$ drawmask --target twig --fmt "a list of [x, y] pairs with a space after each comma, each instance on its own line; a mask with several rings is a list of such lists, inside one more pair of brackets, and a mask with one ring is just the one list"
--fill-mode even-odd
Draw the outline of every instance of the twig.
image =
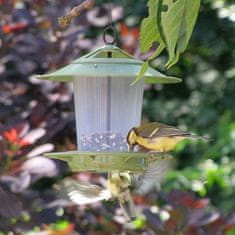
[[72, 19], [80, 15], [83, 11], [88, 10], [92, 8], [93, 8], [94, 4], [95, 4], [95, 0], [85, 0], [85, 1], [77, 6], [76, 6], [73, 8], [72, 9], [66, 16], [60, 17], [58, 19], [60, 26], [65, 27], [69, 25]]

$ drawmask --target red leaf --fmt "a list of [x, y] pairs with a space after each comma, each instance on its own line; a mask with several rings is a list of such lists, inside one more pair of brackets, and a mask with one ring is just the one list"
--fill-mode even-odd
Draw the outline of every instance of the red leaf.
[[201, 231], [201, 229], [200, 228], [192, 227], [188, 227], [190, 228], [186, 228], [185, 232], [184, 230], [184, 235], [193, 235], [191, 234], [195, 235], [199, 235], [202, 234]]
[[132, 28], [128, 28], [126, 24], [122, 23], [121, 23], [119, 28], [122, 40], [122, 45], [124, 49], [125, 50], [130, 53], [133, 53], [135, 51], [136, 47], [136, 40], [138, 39], [139, 33], [139, 28], [137, 27]]
[[137, 204], [144, 205], [142, 204], [147, 205], [148, 203], [148, 199], [145, 197], [139, 195], [135, 195], [134, 198], [134, 202]]
[[165, 225], [165, 230], [169, 232], [172, 232], [177, 231], [177, 225], [176, 221], [172, 220], [174, 219], [170, 219], [166, 221], [164, 227]]
[[119, 28], [121, 36], [124, 37], [128, 35], [132, 35], [135, 39], [136, 38], [139, 36], [139, 28], [137, 27], [131, 28], [129, 29], [125, 23], [121, 23]]
[[209, 203], [209, 199], [205, 198], [206, 199], [202, 199], [194, 201], [192, 205], [191, 204], [192, 208], [197, 209], [202, 209], [206, 207]]
[[7, 141], [14, 145], [18, 147], [24, 147], [30, 145], [30, 142], [26, 140], [20, 138], [19, 133], [17, 130], [18, 129], [13, 128], [7, 131], [3, 132], [3, 135]]
[[132, 35], [136, 38], [139, 36], [140, 31], [138, 27], [136, 27], [131, 30]]
[[121, 36], [126, 36], [128, 34], [129, 30], [125, 23], [121, 23], [120, 26], [120, 30], [119, 28]]
[[168, 199], [169, 202], [178, 205], [176, 204], [180, 204], [187, 207], [194, 209], [200, 209], [204, 208], [208, 205], [209, 201], [209, 199], [198, 199], [200, 200], [195, 199], [194, 195], [191, 194], [187, 192], [183, 192], [176, 190], [172, 192], [171, 192], [167, 199]]
[[18, 23], [7, 25], [3, 25], [2, 27], [2, 31], [6, 34], [21, 30], [26, 29], [24, 28], [28, 27], [28, 24], [24, 22], [20, 22], [22, 23]]
[[13, 128], [7, 131], [3, 132], [3, 136], [10, 142], [14, 142], [13, 143], [18, 140], [19, 136], [19, 134], [15, 128]]

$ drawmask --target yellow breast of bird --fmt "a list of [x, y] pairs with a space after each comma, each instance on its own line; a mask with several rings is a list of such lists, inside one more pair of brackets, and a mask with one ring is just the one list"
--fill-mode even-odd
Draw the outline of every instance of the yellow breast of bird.
[[109, 179], [107, 183], [107, 187], [114, 197], [118, 197], [123, 189], [123, 187], [122, 182], [120, 178], [113, 178]]
[[114, 197], [118, 197], [124, 192], [129, 189], [130, 183], [131, 183], [128, 177], [126, 177], [122, 179], [119, 175], [115, 175], [115, 173], [108, 179], [107, 183], [107, 187], [108, 189]]
[[167, 152], [173, 150], [179, 142], [187, 138], [188, 137], [182, 136], [167, 137], [163, 137], [151, 138], [153, 139], [141, 137], [139, 136], [137, 140], [138, 144], [143, 147], [149, 150], [161, 152]]
[[120, 191], [120, 186], [115, 184], [112, 182], [108, 182], [108, 183], [107, 187], [114, 197], [117, 197], [119, 195]]

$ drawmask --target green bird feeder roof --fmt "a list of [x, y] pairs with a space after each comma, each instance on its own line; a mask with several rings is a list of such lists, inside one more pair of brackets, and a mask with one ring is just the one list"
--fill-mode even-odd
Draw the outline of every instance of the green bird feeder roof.
[[[40, 79], [49, 80], [63, 82], [68, 82], [73, 81], [74, 78], [79, 77], [104, 77], [108, 76], [117, 77], [132, 77], [136, 78], [140, 71], [141, 67], [144, 62], [135, 58], [126, 52], [115, 46], [111, 45], [106, 45], [101, 47], [73, 61], [68, 65], [54, 72], [47, 74], [43, 75], [39, 75], [36, 77]], [[155, 83], [164, 84], [177, 83], [181, 82], [181, 79], [176, 77], [171, 76], [167, 76], [149, 67], [143, 77], [144, 77], [146, 83]]]

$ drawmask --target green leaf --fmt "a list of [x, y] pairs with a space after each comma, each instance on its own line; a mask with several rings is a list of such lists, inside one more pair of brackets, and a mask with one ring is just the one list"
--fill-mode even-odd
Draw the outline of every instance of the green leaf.
[[157, 21], [159, 4], [159, 0], [149, 0], [148, 2], [149, 16], [144, 19], [143, 20], [141, 24], [140, 43], [140, 48], [142, 53], [144, 53], [148, 52], [154, 42], [159, 42], [160, 44], [162, 40], [160, 34], [158, 27]]
[[140, 72], [137, 77], [132, 83], [131, 86], [141, 79], [151, 63], [149, 62], [154, 59], [166, 48], [169, 57], [165, 67], [169, 68], [175, 64], [179, 60], [180, 54], [184, 52], [188, 44], [190, 38], [197, 18], [201, 0], [148, 0], [148, 10], [149, 16], [144, 19], [141, 24], [140, 43], [140, 48], [142, 53], [148, 52], [151, 48], [154, 42], [157, 42], [159, 45], [155, 52], [154, 52], [142, 66]]
[[146, 222], [144, 218], [140, 217], [141, 218], [137, 218], [133, 223], [136, 229], [143, 229], [146, 224]]
[[65, 220], [60, 220], [58, 221], [54, 224], [52, 226], [53, 229], [63, 230], [67, 228], [69, 226], [69, 222]]
[[180, 28], [179, 39], [177, 45], [177, 51], [180, 53], [184, 52], [186, 48], [191, 36], [195, 25], [199, 10], [200, 6], [201, 0], [188, 0], [186, 3], [186, 10], [184, 16], [184, 17], [182, 20], [182, 27]]
[[159, 56], [164, 49], [165, 47], [164, 43], [162, 42], [158, 47], [156, 51], [148, 58], [149, 62], [151, 60], [153, 60]]
[[168, 68], [175, 64], [178, 60], [180, 55], [186, 48], [190, 38], [197, 18], [198, 12], [200, 5], [200, 0], [175, 0], [177, 1], [169, 0], [163, 0], [161, 4], [167, 5], [167, 11], [161, 11], [161, 25], [163, 36], [165, 42], [169, 57], [168, 61], [166, 65]]
[[167, 64], [168, 67], [170, 67], [176, 63], [179, 59], [180, 54], [184, 52], [186, 50], [188, 43], [190, 39], [195, 25], [199, 10], [201, 0], [197, 0], [191, 1], [193, 0], [188, 0], [186, 3], [186, 9], [195, 9], [192, 11], [186, 10], [184, 16], [183, 14], [182, 23], [180, 29], [179, 36], [177, 44], [175, 57], [172, 61]]
[[177, 43], [179, 37], [180, 29], [182, 22], [183, 15], [185, 10], [185, 5], [187, 0], [178, 0], [175, 2], [168, 0], [163, 2], [167, 4], [168, 8], [167, 12], [162, 12], [161, 17], [161, 23], [162, 29], [164, 36], [165, 41], [167, 50], [169, 55], [169, 59], [167, 64], [171, 63], [172, 60], [174, 60]]
[[160, 44], [155, 52], [148, 58], [149, 66], [150, 67], [155, 67], [153, 66], [152, 66], [152, 62], [160, 55], [163, 50], [164, 50], [165, 46], [164, 44]]
[[147, 70], [149, 66], [148, 61], [147, 61], [144, 63], [143, 64], [139, 73], [138, 74], [138, 75], [134, 81], [132, 82], [130, 86], [134, 85], [136, 83], [142, 78], [143, 78], [145, 73]]

